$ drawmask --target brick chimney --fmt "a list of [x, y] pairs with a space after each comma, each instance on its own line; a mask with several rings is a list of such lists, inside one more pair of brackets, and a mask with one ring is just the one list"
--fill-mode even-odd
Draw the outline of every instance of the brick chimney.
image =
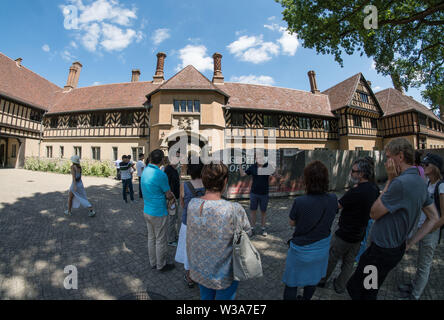
[[160, 51], [157, 55], [157, 65], [156, 72], [153, 78], [153, 83], [158, 84], [160, 84], [164, 82], [164, 65], [165, 59], [167, 56], [165, 53], [161, 52]]
[[308, 74], [309, 79], [310, 83], [311, 91], [313, 94], [320, 93], [320, 92], [317, 87], [316, 76], [315, 71], [309, 71]]
[[70, 90], [68, 89], [73, 89], [77, 88], [78, 83], [80, 75], [81, 70], [83, 66], [82, 65], [80, 62], [74, 62], [71, 67], [70, 66], [69, 73], [67, 83], [64, 88], [65, 89]]
[[139, 69], [133, 69], [132, 72], [132, 77], [131, 82], [139, 82], [140, 77], [141, 73]]
[[214, 70], [213, 81], [212, 79], [213, 84], [224, 84], [224, 77], [222, 73], [221, 66], [222, 55], [220, 53], [216, 53], [213, 55], [214, 65]]
[[15, 60], [17, 67], [21, 67], [21, 66], [23, 59], [22, 58], [18, 58]]

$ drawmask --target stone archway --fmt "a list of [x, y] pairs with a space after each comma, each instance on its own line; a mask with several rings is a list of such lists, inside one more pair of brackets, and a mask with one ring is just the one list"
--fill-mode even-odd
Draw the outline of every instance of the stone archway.
[[202, 152], [208, 144], [208, 139], [201, 135], [195, 132], [182, 130], [169, 135], [165, 140], [165, 144], [167, 145], [167, 154], [171, 153], [170, 152], [176, 144], [183, 144], [173, 149], [180, 151], [181, 171], [183, 173], [187, 172], [187, 164], [191, 161], [198, 161], [198, 158], [202, 156]]

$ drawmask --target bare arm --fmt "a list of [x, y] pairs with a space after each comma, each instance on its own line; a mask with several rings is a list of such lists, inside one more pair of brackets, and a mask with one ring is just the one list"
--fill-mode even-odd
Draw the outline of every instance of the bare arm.
[[289, 221], [289, 225], [292, 227], [295, 227], [296, 226], [296, 222], [295, 221], [290, 219]]
[[444, 225], [444, 194], [440, 194], [440, 205], [441, 217], [437, 222], [434, 227], [432, 231], [433, 232], [440, 228]]
[[338, 201], [338, 207], [339, 209], [343, 209], [343, 207]]
[[413, 237], [407, 242], [407, 245], [406, 249], [408, 249], [419, 241], [425, 236], [429, 233], [430, 233], [437, 223], [439, 221], [438, 217], [438, 213], [434, 204], [432, 204], [428, 206], [423, 208], [423, 211], [426, 216], [426, 219], [422, 226], [421, 226]]
[[382, 217], [390, 211], [383, 205], [383, 204], [381, 199], [383, 195], [387, 190], [391, 181], [388, 181], [384, 189], [381, 193], [380, 195], [373, 205], [370, 212], [370, 218], [376, 221]]

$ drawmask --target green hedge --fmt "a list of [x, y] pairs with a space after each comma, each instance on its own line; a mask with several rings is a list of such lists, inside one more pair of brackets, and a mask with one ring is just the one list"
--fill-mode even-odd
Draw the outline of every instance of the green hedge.
[[[72, 164], [69, 160], [57, 159], [40, 159], [36, 157], [28, 157], [25, 161], [24, 169], [29, 170], [36, 171], [51, 172], [63, 174], [70, 174], [70, 169]], [[90, 161], [86, 160], [81, 162], [82, 170], [82, 174], [86, 176], [111, 177], [116, 175], [116, 169], [112, 162], [104, 161]]]

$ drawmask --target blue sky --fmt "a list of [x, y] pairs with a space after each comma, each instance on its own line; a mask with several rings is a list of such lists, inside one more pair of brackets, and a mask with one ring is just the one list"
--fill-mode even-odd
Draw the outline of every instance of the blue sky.
[[[212, 56], [215, 51], [223, 54], [222, 71], [226, 81], [266, 84], [309, 91], [308, 70], [316, 70], [318, 88], [322, 91], [361, 71], [376, 92], [392, 86], [391, 79], [377, 74], [372, 65], [374, 60], [365, 57], [344, 55], [344, 68], [340, 67], [330, 55], [317, 55], [314, 50], [304, 49], [296, 35], [286, 33], [286, 22], [282, 20], [282, 7], [273, 0], [160, 0], [20, 0], [10, 1], [3, 0], [0, 15], [0, 52], [14, 59], [22, 56], [24, 65], [59, 86], [65, 86], [69, 67], [76, 60], [83, 64], [79, 82], [79, 87], [130, 81], [132, 68], [140, 68], [142, 81], [151, 81], [156, 67], [156, 53], [163, 50], [168, 56], [165, 63], [165, 77], [169, 78], [186, 65], [192, 64], [211, 80], [213, 71]], [[406, 93], [423, 103], [419, 90], [412, 88]], [[74, 7], [77, 11], [77, 26], [71, 18]]]

